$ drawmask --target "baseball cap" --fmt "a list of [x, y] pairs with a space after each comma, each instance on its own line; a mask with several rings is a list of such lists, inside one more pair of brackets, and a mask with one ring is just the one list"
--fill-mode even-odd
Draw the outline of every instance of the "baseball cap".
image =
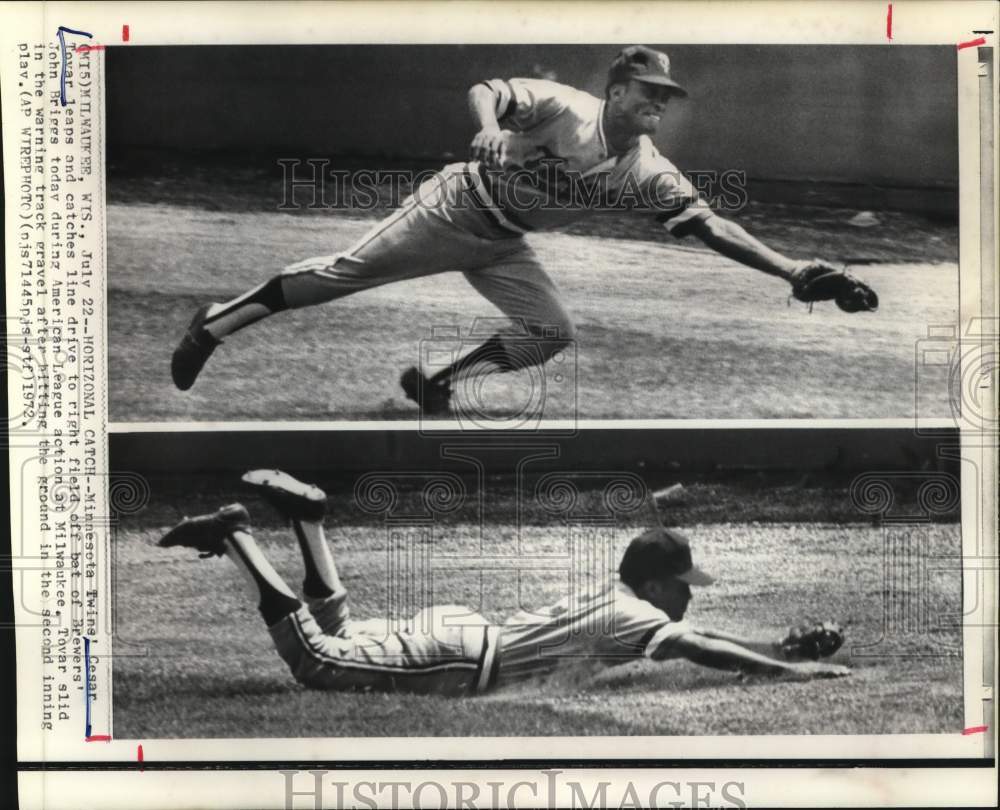
[[647, 83], [670, 87], [680, 96], [688, 96], [687, 90], [670, 78], [670, 61], [665, 53], [640, 45], [625, 47], [616, 57], [612, 63], [608, 75], [608, 85], [626, 81], [633, 79]]
[[693, 585], [711, 585], [715, 580], [693, 564], [689, 540], [677, 530], [655, 527], [632, 539], [623, 556], [619, 568], [620, 578], [627, 584], [637, 584], [647, 580], [669, 575]]

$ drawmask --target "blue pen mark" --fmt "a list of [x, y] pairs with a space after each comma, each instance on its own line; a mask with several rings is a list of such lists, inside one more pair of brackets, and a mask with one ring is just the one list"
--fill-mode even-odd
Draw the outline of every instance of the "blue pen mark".
[[85, 678], [85, 708], [86, 712], [85, 731], [85, 742], [105, 742], [110, 743], [112, 738], [110, 734], [100, 735], [92, 735], [91, 712], [92, 697], [90, 685], [90, 655], [91, 639], [82, 636], [84, 644]]
[[66, 83], [67, 61], [67, 52], [65, 38], [65, 34], [71, 34], [93, 38], [93, 35], [87, 32], [71, 29], [63, 26], [59, 26], [57, 34], [60, 43], [61, 53], [60, 88], [60, 103], [62, 107], [67, 105], [65, 85]]
[[84, 647], [85, 669], [85, 704], [86, 714], [85, 737], [90, 739], [92, 730], [91, 721], [91, 705], [90, 682], [90, 639], [83, 636]]

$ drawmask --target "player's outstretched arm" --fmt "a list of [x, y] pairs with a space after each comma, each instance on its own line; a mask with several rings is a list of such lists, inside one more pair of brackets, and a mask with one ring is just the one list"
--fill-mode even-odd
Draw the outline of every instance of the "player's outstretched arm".
[[724, 256], [771, 275], [777, 276], [790, 282], [797, 269], [809, 263], [790, 259], [768, 247], [751, 235], [740, 225], [716, 214], [694, 224], [692, 233], [708, 246]]
[[805, 678], [838, 677], [850, 674], [850, 669], [844, 666], [810, 661], [789, 661], [761, 653], [726, 639], [711, 637], [703, 633], [692, 631], [677, 637], [667, 648], [666, 657], [682, 657], [700, 665], [718, 669], [766, 675], [788, 675]]
[[773, 658], [785, 660], [797, 660], [798, 656], [790, 657], [783, 652], [782, 646], [779, 640], [772, 641], [760, 639], [745, 638], [737, 635], [715, 630], [708, 630], [698, 629], [699, 634], [708, 638], [730, 642], [762, 655]]
[[835, 622], [828, 621], [801, 625], [793, 628], [781, 638], [776, 640], [749, 639], [715, 630], [697, 630], [702, 635], [711, 638], [729, 641], [764, 655], [788, 661], [817, 660], [831, 656], [841, 648], [845, 640], [843, 627]]
[[878, 295], [867, 283], [848, 274], [845, 269], [836, 267], [819, 259], [808, 261], [794, 261], [771, 249], [752, 236], [739, 225], [720, 216], [714, 215], [693, 223], [692, 231], [707, 245], [723, 255], [766, 273], [784, 278], [792, 285], [792, 294], [795, 298], [812, 306], [813, 302], [833, 300], [842, 311], [852, 313], [877, 311], [879, 303]]

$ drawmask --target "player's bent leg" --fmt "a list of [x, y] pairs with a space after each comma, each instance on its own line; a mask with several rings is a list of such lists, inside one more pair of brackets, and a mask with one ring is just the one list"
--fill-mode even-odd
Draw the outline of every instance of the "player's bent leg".
[[417, 403], [425, 415], [445, 414], [449, 409], [453, 382], [463, 377], [508, 372], [543, 364], [570, 343], [575, 337], [575, 325], [562, 303], [558, 288], [544, 270], [528, 244], [518, 240], [502, 254], [491, 259], [488, 265], [463, 273], [470, 284], [514, 322], [511, 335], [495, 334], [458, 360], [428, 377], [415, 367], [406, 370], [400, 380], [406, 396]]
[[250, 532], [249, 516], [243, 506], [234, 504], [215, 513], [185, 520], [166, 535], [160, 542], [161, 546], [187, 546], [203, 552], [203, 556], [218, 555], [228, 556], [242, 572], [258, 597], [258, 609], [274, 640], [279, 653], [297, 679], [306, 684], [315, 678], [316, 662], [308, 646], [288, 639], [294, 639], [295, 628], [301, 625], [312, 626], [316, 624], [308, 608], [298, 600], [261, 552]]
[[575, 337], [575, 327], [571, 317], [564, 307], [558, 289], [535, 258], [533, 251], [525, 244], [517, 251], [488, 267], [464, 274], [472, 286], [511, 319], [514, 327], [509, 334], [497, 333], [447, 367], [427, 378], [416, 368], [407, 369], [400, 381], [407, 396], [417, 402], [425, 414], [439, 414], [447, 411], [452, 391], [452, 383], [460, 378], [508, 372], [543, 364], [570, 344]]
[[324, 303], [388, 283], [446, 271], [471, 269], [482, 262], [485, 240], [455, 225], [424, 189], [446, 185], [446, 195], [456, 195], [457, 176], [433, 177], [395, 212], [373, 227], [354, 245], [342, 253], [308, 259], [291, 265], [265, 283], [227, 302], [210, 304], [199, 309], [174, 353], [171, 366], [173, 380], [179, 389], [187, 390], [193, 385], [210, 356], [228, 335], [279, 312]]
[[322, 524], [328, 505], [326, 494], [314, 485], [306, 484], [279, 470], [259, 469], [245, 473], [241, 480], [263, 495], [291, 525], [299, 544], [305, 570], [303, 593], [309, 606], [324, 632], [335, 632], [347, 617], [345, 600], [346, 592], [338, 573]]
[[[241, 504], [232, 504], [209, 514], [185, 519], [160, 539], [161, 547], [184, 547], [199, 551], [203, 557], [228, 556], [242, 572], [258, 597], [258, 607], [279, 653], [298, 682], [312, 688], [344, 690], [374, 690], [459, 695], [483, 691], [495, 680], [499, 631], [467, 608], [456, 606], [428, 609], [412, 619], [409, 627], [396, 631], [387, 620], [350, 623], [344, 587], [327, 596], [311, 598], [309, 607], [298, 600], [260, 550], [252, 534], [249, 514]], [[290, 476], [272, 471], [256, 471], [247, 475], [257, 488], [276, 490], [273, 499], [294, 515], [301, 508], [315, 510], [316, 493]], [[288, 505], [297, 493], [307, 502]]]
[[576, 330], [572, 317], [563, 304], [561, 292], [539, 262], [530, 246], [525, 244], [521, 250], [486, 268], [465, 274], [467, 281], [519, 327], [530, 339], [526, 341], [519, 335], [517, 341], [504, 339], [503, 334], [490, 339], [505, 348], [507, 366], [499, 370], [516, 370], [545, 362], [575, 340]]
[[258, 600], [258, 608], [265, 622], [271, 626], [303, 605], [263, 555], [252, 535], [249, 515], [245, 507], [237, 503], [222, 508], [213, 513], [184, 519], [159, 540], [160, 547], [185, 547], [199, 551], [202, 557], [228, 556], [245, 575]]

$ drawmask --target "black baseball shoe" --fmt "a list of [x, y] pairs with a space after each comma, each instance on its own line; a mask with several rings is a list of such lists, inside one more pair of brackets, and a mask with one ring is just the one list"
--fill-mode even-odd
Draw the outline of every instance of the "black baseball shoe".
[[443, 415], [448, 413], [451, 395], [451, 388], [447, 381], [434, 382], [421, 373], [416, 367], [410, 367], [401, 375], [400, 383], [407, 398], [417, 403], [423, 415]]
[[196, 312], [185, 334], [174, 351], [171, 363], [171, 372], [173, 381], [178, 389], [185, 391], [191, 388], [208, 359], [214, 351], [223, 341], [215, 337], [203, 327], [210, 305], [205, 305]]
[[259, 469], [248, 472], [242, 477], [242, 481], [257, 489], [283, 516], [291, 520], [317, 522], [322, 520], [326, 512], [327, 498], [324, 492], [316, 486], [303, 483], [288, 474], [278, 470]]
[[184, 519], [159, 540], [158, 545], [166, 548], [180, 546], [191, 548], [199, 551], [202, 558], [213, 556], [222, 556], [225, 552], [224, 540], [236, 530], [250, 532], [250, 517], [244, 506], [238, 503], [222, 507], [214, 513]]

